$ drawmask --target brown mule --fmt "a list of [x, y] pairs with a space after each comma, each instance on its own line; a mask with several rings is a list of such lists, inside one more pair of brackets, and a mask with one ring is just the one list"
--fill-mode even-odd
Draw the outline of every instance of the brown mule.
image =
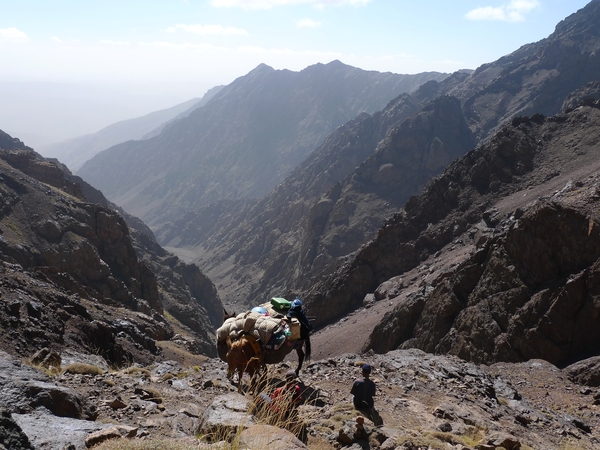
[[260, 346], [252, 336], [248, 335], [243, 335], [233, 342], [227, 337], [227, 343], [228, 351], [226, 356], [226, 360], [228, 364], [228, 369], [227, 378], [232, 381], [235, 372], [238, 372], [238, 392], [241, 393], [242, 385], [242, 380], [244, 372], [248, 373], [251, 377], [250, 389], [253, 389], [256, 382], [256, 376], [261, 370], [266, 367], [263, 361], [263, 353]]

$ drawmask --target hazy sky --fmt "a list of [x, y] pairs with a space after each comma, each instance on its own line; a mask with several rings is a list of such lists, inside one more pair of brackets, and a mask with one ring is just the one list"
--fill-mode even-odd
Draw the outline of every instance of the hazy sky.
[[[427, 71], [451, 72], [463, 68], [475, 68], [513, 51], [524, 44], [537, 41], [549, 35], [558, 22], [587, 4], [587, 0], [187, 0], [17, 0], [0, 0], [0, 57], [3, 62], [0, 72], [0, 128], [10, 132], [49, 134], [48, 127], [56, 138], [91, 132], [118, 120], [139, 115], [201, 95], [212, 86], [229, 83], [261, 63], [280, 69], [300, 70], [311, 64], [338, 59], [347, 64], [370, 70], [412, 73]], [[59, 120], [71, 122], [68, 131], [61, 129]], [[84, 108], [71, 117], [61, 117], [76, 108]], [[50, 112], [53, 102], [58, 104], [55, 115]]]

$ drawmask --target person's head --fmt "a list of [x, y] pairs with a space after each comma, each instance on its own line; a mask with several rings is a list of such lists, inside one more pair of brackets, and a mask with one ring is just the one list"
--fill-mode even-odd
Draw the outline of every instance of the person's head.
[[291, 369], [287, 371], [285, 375], [286, 383], [293, 383], [295, 380], [297, 376], [295, 371]]
[[368, 364], [364, 364], [362, 367], [362, 372], [363, 376], [369, 376], [371, 372], [372, 369], [370, 365]]
[[302, 300], [297, 297], [296, 299], [291, 302], [291, 304], [290, 309], [295, 310], [301, 310], [303, 305]]

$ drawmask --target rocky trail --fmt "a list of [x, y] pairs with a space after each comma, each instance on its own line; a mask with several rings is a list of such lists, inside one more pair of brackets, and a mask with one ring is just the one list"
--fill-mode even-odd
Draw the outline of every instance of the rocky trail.
[[[412, 349], [394, 351], [384, 355], [346, 353], [337, 357], [314, 360], [305, 367], [299, 378], [304, 394], [304, 404], [298, 407], [299, 417], [306, 425], [304, 444], [279, 427], [265, 427], [251, 414], [254, 395], [249, 392], [246, 377], [243, 396], [237, 393], [237, 385], [226, 380], [226, 364], [216, 359], [196, 357], [196, 365], [186, 366], [172, 360], [145, 367], [133, 367], [116, 371], [102, 365], [100, 358], [72, 354], [66, 362], [79, 360], [100, 370], [99, 374], [73, 373], [73, 368], [51, 377], [6, 354], [1, 354], [0, 392], [13, 392], [10, 405], [0, 405], [13, 411], [12, 418], [35, 448], [83, 448], [110, 438], [154, 442], [158, 439], [187, 448], [289, 448], [474, 449], [592, 449], [600, 447], [600, 389], [572, 382], [569, 377], [580, 380], [597, 370], [598, 360], [560, 370], [547, 362], [536, 360], [515, 364], [499, 363], [489, 366], [472, 364], [451, 356], [436, 356]], [[361, 414], [353, 408], [349, 389], [365, 361], [374, 367], [372, 378], [377, 385], [376, 407], [384, 421], [384, 426], [376, 427], [367, 419], [363, 435], [356, 434], [356, 417]], [[236, 445], [211, 442], [208, 438], [219, 428], [222, 437], [241, 426], [247, 428], [246, 438]], [[269, 367], [269, 376], [273, 383], [281, 383], [285, 372], [294, 362]], [[253, 441], [253, 429], [260, 430], [259, 435], [276, 435], [273, 446]], [[10, 414], [5, 413], [0, 435], [5, 437]], [[24, 446], [4, 446], [8, 449], [33, 448]], [[282, 447], [281, 439], [289, 443]]]

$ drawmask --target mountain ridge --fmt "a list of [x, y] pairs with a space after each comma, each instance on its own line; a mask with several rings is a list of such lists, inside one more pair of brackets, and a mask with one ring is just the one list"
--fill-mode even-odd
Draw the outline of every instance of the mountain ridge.
[[415, 88], [424, 81], [434, 78], [442, 79], [445, 74], [413, 75], [383, 74], [365, 71], [339, 63], [316, 65], [299, 72], [281, 71], [261, 66], [222, 89], [207, 106], [166, 127], [161, 134], [148, 140], [122, 144], [98, 155], [80, 169], [78, 174], [105, 193], [107, 197], [154, 227], [179, 215], [217, 200], [259, 197], [278, 184], [331, 130], [364, 110], [376, 111], [400, 92]]

